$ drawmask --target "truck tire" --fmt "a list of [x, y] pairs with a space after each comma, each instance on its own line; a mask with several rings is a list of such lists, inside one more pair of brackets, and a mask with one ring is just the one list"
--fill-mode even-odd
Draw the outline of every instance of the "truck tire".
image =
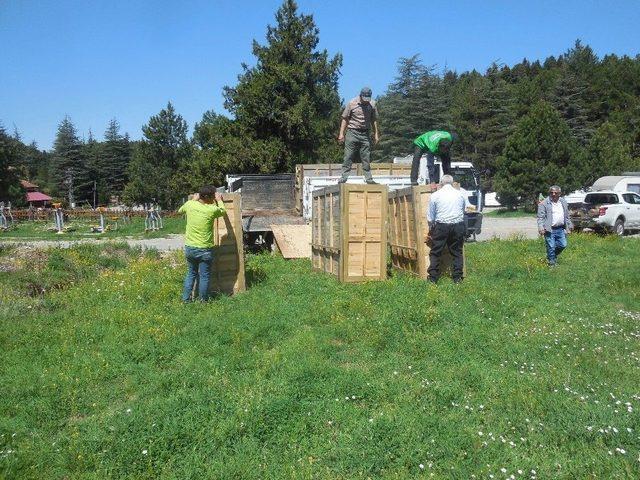
[[621, 236], [623, 236], [625, 231], [624, 226], [624, 221], [622, 218], [618, 218], [614, 224], [613, 231], [616, 235]]

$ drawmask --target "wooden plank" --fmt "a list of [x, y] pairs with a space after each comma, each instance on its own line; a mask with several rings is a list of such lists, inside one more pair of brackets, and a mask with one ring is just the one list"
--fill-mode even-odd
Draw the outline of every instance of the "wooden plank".
[[311, 258], [311, 225], [271, 225], [271, 227], [276, 243], [284, 258], [288, 259], [297, 258]]
[[240, 193], [227, 193], [222, 196], [227, 213], [214, 221], [214, 239], [216, 247], [212, 269], [211, 288], [212, 292], [218, 292], [228, 294], [235, 294], [245, 291], [245, 276], [243, 242], [241, 198]]
[[[370, 166], [371, 172], [373, 176], [379, 175], [396, 176], [410, 176], [411, 170], [411, 164], [382, 163], [371, 163]], [[359, 175], [362, 175], [363, 173], [361, 164], [359, 164]]]

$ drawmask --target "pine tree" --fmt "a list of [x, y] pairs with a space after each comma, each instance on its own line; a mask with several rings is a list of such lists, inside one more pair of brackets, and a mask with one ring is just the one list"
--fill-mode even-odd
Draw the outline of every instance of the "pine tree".
[[595, 99], [590, 82], [594, 75], [598, 60], [590, 47], [584, 47], [578, 39], [573, 47], [560, 59], [559, 72], [555, 89], [553, 103], [570, 127], [573, 135], [581, 145], [585, 145], [595, 130], [594, 122], [597, 112], [598, 106]]
[[18, 165], [20, 161], [19, 146], [19, 141], [9, 136], [3, 126], [0, 123], [0, 202], [11, 202], [14, 204], [18, 203], [22, 200], [23, 194], [19, 181], [18, 172]]
[[[294, 164], [337, 160], [340, 154], [334, 140], [339, 126], [340, 101], [337, 88], [339, 71], [343, 59], [339, 54], [330, 59], [327, 50], [317, 51], [319, 32], [311, 15], [298, 14], [296, 1], [285, 0], [276, 13], [276, 27], [267, 27], [267, 44], [263, 46], [253, 41], [253, 54], [257, 57], [256, 67], [243, 66], [244, 71], [238, 78], [238, 85], [224, 88], [225, 107], [232, 113], [239, 124], [238, 132], [243, 135], [246, 143], [256, 141], [261, 148], [250, 148], [258, 155], [252, 159], [242, 159], [243, 163], [250, 160], [253, 165], [250, 170], [269, 172], [292, 171]], [[320, 153], [332, 156], [321, 158]]]
[[63, 197], [70, 205], [84, 200], [88, 200], [86, 187], [90, 181], [86, 164], [83, 154], [82, 144], [77, 135], [76, 129], [69, 117], [65, 116], [58, 126], [58, 130], [54, 144], [54, 151], [51, 164], [51, 172], [54, 182], [54, 194]]
[[143, 126], [144, 139], [137, 145], [128, 169], [129, 180], [125, 189], [126, 201], [130, 203], [139, 203], [158, 202], [165, 208], [175, 206], [185, 193], [176, 190], [173, 178], [181, 167], [187, 167], [192, 153], [192, 147], [187, 137], [187, 124], [181, 116], [175, 112], [173, 105], [169, 102], [166, 108], [160, 111], [159, 114], [151, 117], [148, 124]]
[[120, 134], [120, 126], [116, 119], [110, 120], [104, 135], [105, 142], [102, 145], [102, 158], [101, 167], [105, 180], [106, 189], [104, 195], [107, 200], [112, 196], [121, 196], [124, 190], [127, 180], [127, 172], [128, 166], [131, 160], [131, 144], [127, 133], [124, 135]]
[[597, 179], [602, 176], [611, 175], [619, 175], [626, 171], [640, 171], [640, 159], [632, 157], [632, 145], [629, 138], [625, 136], [624, 130], [611, 122], [605, 122], [600, 126], [592, 137], [587, 149], [587, 163], [585, 185], [590, 185]]
[[546, 192], [550, 185], [558, 184], [566, 191], [571, 191], [584, 185], [585, 179], [584, 156], [571, 134], [569, 127], [552, 105], [546, 102], [539, 102], [518, 124], [513, 133], [507, 140], [503, 154], [496, 162], [497, 172], [493, 181], [502, 204], [511, 208], [519, 204], [531, 206], [540, 192]]

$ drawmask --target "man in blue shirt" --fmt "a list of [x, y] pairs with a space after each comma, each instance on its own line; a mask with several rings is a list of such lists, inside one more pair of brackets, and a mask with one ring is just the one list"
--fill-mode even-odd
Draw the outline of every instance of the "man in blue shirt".
[[429, 224], [429, 235], [431, 239], [430, 260], [428, 271], [428, 280], [434, 283], [438, 281], [440, 274], [439, 268], [441, 257], [445, 247], [449, 249], [453, 258], [453, 279], [456, 284], [463, 280], [463, 248], [465, 232], [464, 216], [466, 201], [461, 192], [453, 187], [453, 176], [444, 174], [440, 182], [442, 187], [436, 192], [431, 195], [427, 214], [427, 220]]

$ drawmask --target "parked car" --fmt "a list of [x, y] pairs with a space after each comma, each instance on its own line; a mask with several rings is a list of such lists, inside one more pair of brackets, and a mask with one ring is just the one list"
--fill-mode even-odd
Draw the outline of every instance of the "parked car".
[[610, 190], [586, 193], [583, 203], [570, 205], [569, 212], [576, 231], [587, 228], [601, 232], [610, 232], [621, 236], [631, 231], [640, 230], [640, 195], [634, 192], [615, 192]]

